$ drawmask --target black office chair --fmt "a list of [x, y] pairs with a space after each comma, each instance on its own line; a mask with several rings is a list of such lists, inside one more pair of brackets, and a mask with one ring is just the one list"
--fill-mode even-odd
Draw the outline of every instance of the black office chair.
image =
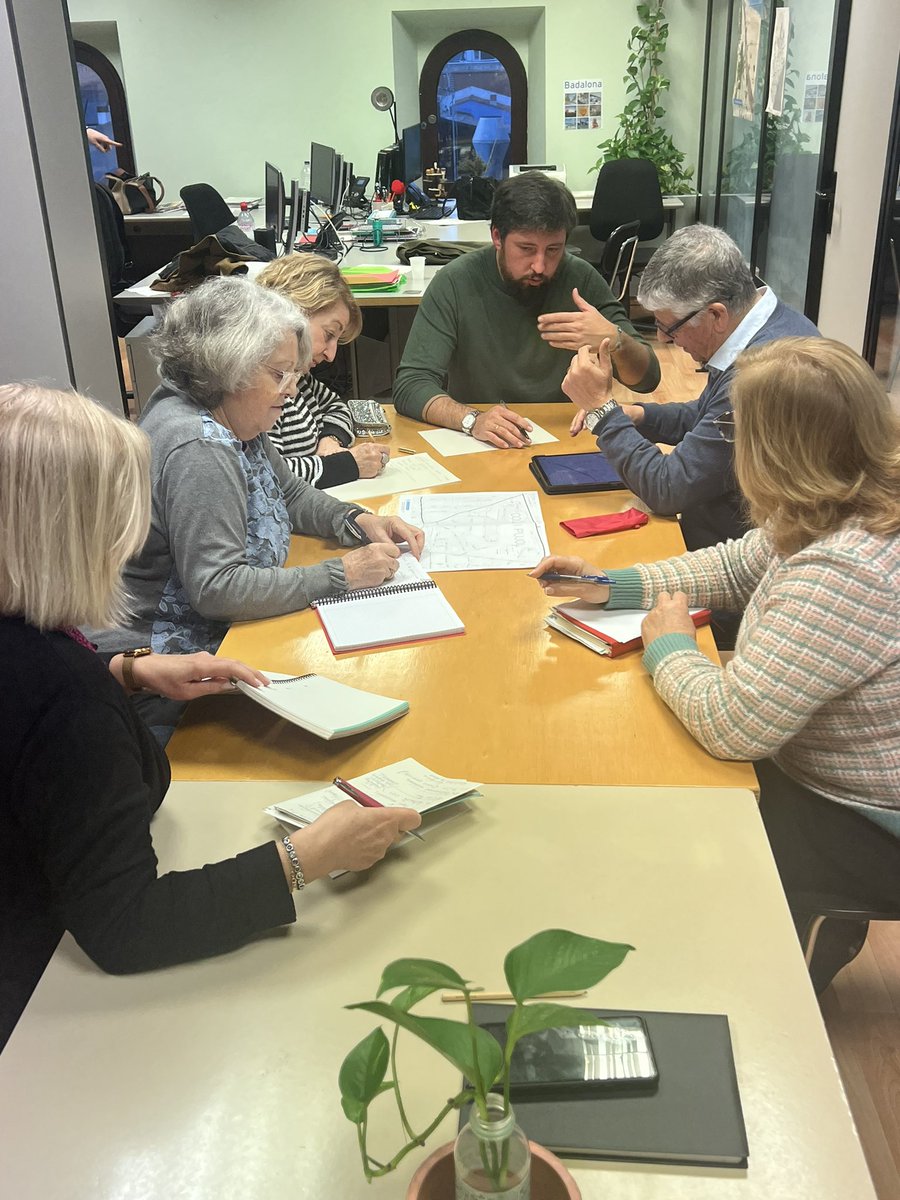
[[606, 242], [597, 268], [606, 281], [617, 300], [621, 302], [627, 294], [638, 247], [640, 222], [636, 220], [622, 225], [613, 230]]
[[[657, 170], [650, 160], [639, 158], [625, 158], [605, 162], [598, 173], [589, 221], [590, 232], [597, 241], [607, 243], [622, 226], [638, 222], [638, 241], [644, 242], [656, 239], [664, 231], [665, 215]], [[652, 249], [636, 247], [631, 265], [633, 273], [639, 273], [652, 255]], [[597, 266], [603, 274], [603, 261]]]
[[[123, 215], [110, 190], [103, 184], [94, 182], [95, 206], [102, 258], [113, 298], [134, 282], [133, 266], [127, 242]], [[113, 326], [117, 337], [125, 337], [142, 318], [143, 314], [134, 315], [123, 310], [113, 302], [112, 310]]]
[[180, 194], [191, 221], [193, 239], [195, 243], [210, 235], [218, 232], [235, 221], [235, 215], [215, 188], [205, 182], [181, 187]]
[[[817, 993], [821, 993], [836, 973], [851, 960], [842, 954], [843, 961], [828, 962], [833, 953], [818, 940], [824, 923], [829, 920], [849, 923], [848, 933], [851, 949], [858, 953], [864, 943], [868, 923], [872, 921], [900, 921], [900, 905], [891, 909], [873, 909], [849, 896], [807, 893], [796, 897], [800, 907], [811, 915], [801, 936], [801, 944], [807, 966]], [[847, 936], [840, 938], [839, 951], [843, 951]], [[824, 954], [816, 953], [824, 947]]]

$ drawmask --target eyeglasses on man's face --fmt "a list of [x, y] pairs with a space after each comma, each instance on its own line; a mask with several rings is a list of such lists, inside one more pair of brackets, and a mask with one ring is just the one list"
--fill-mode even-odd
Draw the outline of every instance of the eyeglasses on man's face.
[[717, 429], [721, 437], [728, 443], [734, 443], [735, 439], [735, 424], [733, 411], [728, 411], [713, 419], [712, 423]]
[[701, 306], [675, 322], [667, 326], [663, 325], [655, 318], [654, 323], [657, 331], [665, 337], [670, 338], [689, 321], [701, 312], [707, 306]]
[[291, 389], [296, 390], [300, 380], [303, 376], [304, 372], [295, 370], [284, 370], [273, 367], [267, 364], [263, 364], [264, 369], [268, 372], [277, 383], [279, 391]]

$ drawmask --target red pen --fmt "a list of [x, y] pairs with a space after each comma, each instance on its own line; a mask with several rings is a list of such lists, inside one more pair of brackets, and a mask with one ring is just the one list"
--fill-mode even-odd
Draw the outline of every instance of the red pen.
[[[385, 807], [381, 802], [363, 792], [354, 785], [340, 777], [335, 777], [332, 784], [362, 807], [371, 808], [381, 808]], [[406, 832], [424, 842], [423, 836], [411, 829]]]

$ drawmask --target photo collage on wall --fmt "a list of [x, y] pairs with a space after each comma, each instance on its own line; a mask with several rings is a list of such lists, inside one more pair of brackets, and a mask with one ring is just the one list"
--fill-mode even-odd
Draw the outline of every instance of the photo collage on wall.
[[564, 83], [564, 127], [565, 131], [576, 130], [600, 130], [602, 121], [602, 82], [597, 79], [567, 79]]

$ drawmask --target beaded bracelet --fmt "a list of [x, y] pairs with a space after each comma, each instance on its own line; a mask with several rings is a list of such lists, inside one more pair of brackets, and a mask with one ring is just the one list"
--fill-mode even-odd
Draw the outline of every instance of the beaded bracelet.
[[305, 878], [301, 864], [289, 836], [285, 836], [282, 841], [290, 863], [292, 875], [292, 890], [302, 890], [305, 886]]

